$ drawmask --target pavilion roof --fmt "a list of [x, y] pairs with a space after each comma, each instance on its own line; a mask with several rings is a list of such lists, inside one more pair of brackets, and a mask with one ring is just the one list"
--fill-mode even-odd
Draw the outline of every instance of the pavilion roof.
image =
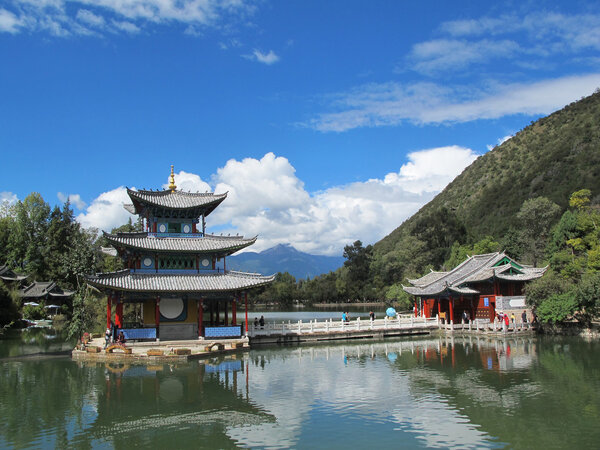
[[68, 297], [74, 294], [74, 291], [69, 291], [61, 289], [55, 282], [38, 282], [34, 281], [31, 285], [28, 286], [23, 289], [19, 290], [19, 296], [23, 298], [40, 298], [48, 296], [55, 297]]
[[145, 190], [134, 190], [127, 188], [127, 192], [134, 205], [124, 205], [127, 210], [135, 214], [139, 214], [142, 212], [144, 205], [165, 209], [174, 210], [201, 210], [204, 215], [208, 215], [227, 197], [227, 193], [222, 194], [206, 193], [194, 193], [177, 190], [163, 190], [159, 191]]
[[6, 281], [20, 281], [27, 278], [29, 276], [25, 275], [19, 275], [17, 274], [7, 266], [6, 265], [2, 265], [1, 267], [0, 265], [0, 278]]
[[275, 275], [267, 276], [256, 274], [232, 271], [221, 273], [200, 274], [196, 273], [185, 274], [179, 273], [137, 273], [128, 269], [109, 273], [101, 273], [86, 277], [88, 284], [100, 288], [134, 292], [150, 292], [203, 293], [237, 291], [269, 284], [275, 279]]
[[163, 252], [178, 252], [211, 253], [218, 252], [227, 254], [231, 254], [255, 243], [257, 237], [249, 238], [246, 239], [242, 236], [217, 236], [213, 235], [181, 237], [159, 237], [150, 235], [146, 232], [128, 233], [111, 234], [104, 232], [104, 235], [113, 246], [118, 247], [124, 247]]
[[511, 281], [528, 281], [541, 277], [548, 268], [536, 268], [520, 264], [510, 258], [503, 252], [491, 253], [471, 256], [449, 272], [432, 272], [418, 279], [408, 281], [414, 286], [402, 287], [409, 294], [420, 296], [432, 296], [451, 291], [462, 294], [477, 294], [477, 290], [467, 285], [471, 283], [489, 280], [495, 278]]

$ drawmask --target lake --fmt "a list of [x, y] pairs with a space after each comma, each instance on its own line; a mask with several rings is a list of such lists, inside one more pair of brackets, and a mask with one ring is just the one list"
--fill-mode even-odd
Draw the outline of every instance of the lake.
[[[47, 330], [29, 330], [23, 333], [11, 333], [0, 340], [0, 447], [5, 448], [240, 448], [437, 448], [596, 448], [600, 439], [600, 344], [570, 337], [537, 337], [500, 340], [454, 337], [372, 341], [352, 341], [324, 345], [259, 348], [227, 358], [216, 358], [179, 365], [140, 366], [119, 364], [79, 363], [55, 354], [70, 346]], [[40, 352], [54, 353], [44, 357]]]

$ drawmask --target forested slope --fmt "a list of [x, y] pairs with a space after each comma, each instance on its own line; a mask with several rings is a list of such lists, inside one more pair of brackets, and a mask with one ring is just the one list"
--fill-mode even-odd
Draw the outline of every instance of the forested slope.
[[592, 191], [592, 203], [597, 203], [600, 192], [600, 92], [591, 95], [533, 123], [499, 146], [480, 157], [429, 203], [385, 238], [374, 245], [373, 267], [385, 285], [401, 281], [404, 277], [421, 272], [428, 265], [439, 267], [449, 256], [452, 243], [476, 242], [488, 236], [510, 248], [510, 234], [519, 227], [517, 213], [525, 200], [541, 196], [546, 197], [566, 210], [571, 193], [584, 188]]

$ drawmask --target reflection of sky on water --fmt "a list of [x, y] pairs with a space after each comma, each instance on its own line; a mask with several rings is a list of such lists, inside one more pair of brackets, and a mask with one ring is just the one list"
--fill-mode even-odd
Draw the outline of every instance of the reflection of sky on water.
[[[445, 340], [429, 339], [428, 340], [344, 345], [321, 347], [303, 347], [281, 350], [259, 350], [251, 352], [247, 358], [250, 400], [260, 408], [274, 415], [277, 419], [275, 423], [264, 423], [253, 426], [230, 426], [226, 432], [233, 440], [251, 447], [293, 447], [353, 445], [367, 435], [377, 446], [438, 447], [494, 447], [500, 445], [497, 440], [472, 423], [466, 415], [459, 412], [439, 390], [451, 386], [462, 386], [461, 393], [477, 401], [499, 403], [504, 407], [509, 407], [526, 393], [535, 393], [536, 387], [531, 384], [516, 385], [500, 393], [480, 380], [481, 371], [486, 369], [484, 364], [455, 380], [442, 370], [433, 370], [421, 364], [411, 368], [406, 365], [416, 360], [412, 357], [403, 362], [402, 355], [423, 356], [427, 347], [452, 362]], [[499, 372], [508, 370], [506, 350], [480, 341], [478, 350], [486, 349], [495, 353], [494, 366]], [[525, 354], [520, 344], [512, 353], [521, 359], [520, 366], [532, 357]], [[314, 441], [308, 436], [307, 427], [315, 435]], [[459, 352], [465, 353], [464, 347], [474, 344], [467, 341]], [[347, 443], [346, 434], [351, 437]], [[363, 444], [369, 445], [369, 438]]]

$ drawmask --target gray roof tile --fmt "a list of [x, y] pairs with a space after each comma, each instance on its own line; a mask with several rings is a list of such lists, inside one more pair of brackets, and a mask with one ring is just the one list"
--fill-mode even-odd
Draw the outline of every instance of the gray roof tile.
[[[503, 253], [498, 252], [487, 254], [471, 256], [454, 269], [448, 272], [433, 272], [415, 280], [409, 280], [414, 286], [402, 287], [409, 294], [420, 296], [437, 295], [449, 290], [465, 294], [478, 293], [475, 289], [462, 285], [474, 282], [488, 280], [494, 277], [507, 280], [516, 280], [527, 281], [541, 277], [547, 268], [536, 268], [520, 265], [523, 269], [517, 269], [510, 264], [495, 267], [493, 266], [508, 256]], [[506, 274], [511, 267], [522, 273], [518, 274]]]
[[202, 293], [236, 291], [269, 284], [275, 279], [275, 275], [269, 276], [264, 276], [257, 274], [230, 271], [223, 273], [199, 274], [195, 273], [187, 274], [160, 274], [136, 273], [128, 269], [110, 273], [102, 273], [86, 277], [89, 284], [98, 288], [135, 292], [175, 292]]
[[214, 236], [214, 235], [182, 237], [155, 237], [145, 232], [137, 233], [120, 233], [116, 235], [105, 233], [103, 234], [113, 246], [117, 247], [121, 246], [151, 251], [168, 252], [186, 252], [203, 253], [218, 252], [230, 254], [251, 245], [256, 241], [257, 237], [246, 239], [241, 236]]
[[[168, 209], [184, 209], [205, 208], [211, 211], [227, 197], [227, 193], [222, 194], [206, 193], [191, 193], [175, 190], [150, 191], [144, 190], [137, 191], [128, 188], [127, 192], [134, 204], [138, 203], [147, 204]], [[135, 213], [139, 215], [140, 211], [135, 208]], [[126, 208], [130, 211], [132, 209]]]

